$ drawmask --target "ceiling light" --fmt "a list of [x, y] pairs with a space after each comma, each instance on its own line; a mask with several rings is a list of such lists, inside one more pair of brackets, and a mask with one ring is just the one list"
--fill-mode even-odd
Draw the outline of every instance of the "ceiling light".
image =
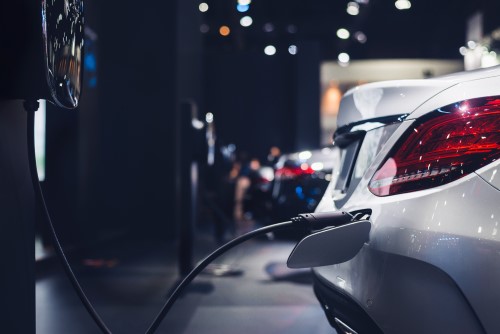
[[298, 29], [296, 25], [291, 24], [286, 27], [287, 32], [292, 34], [297, 33]]
[[363, 32], [359, 31], [354, 34], [354, 38], [360, 43], [362, 44], [366, 43], [367, 39], [367, 37]]
[[411, 8], [411, 2], [408, 0], [397, 0], [395, 3], [396, 8], [399, 10], [406, 10]]
[[274, 25], [271, 23], [267, 23], [263, 26], [263, 30], [266, 32], [272, 32], [274, 29]]
[[252, 0], [238, 0], [238, 2], [237, 0], [238, 4], [243, 5], [250, 5], [251, 1]]
[[290, 45], [288, 49], [288, 52], [292, 55], [296, 55], [298, 50], [296, 45]]
[[199, 8], [200, 12], [204, 12], [208, 11], [209, 7], [207, 3], [204, 2], [199, 4]]
[[238, 4], [237, 7], [236, 6], [238, 12], [245, 12], [249, 10], [249, 5], [244, 5]]
[[230, 33], [230, 28], [227, 26], [221, 26], [219, 30], [219, 33], [223, 36], [228, 36]]
[[337, 30], [337, 37], [341, 39], [348, 39], [350, 35], [349, 31], [348, 30], [344, 28], [341, 28]]
[[264, 52], [266, 55], [271, 56], [275, 54], [276, 54], [276, 49], [273, 45], [269, 45], [265, 47]]
[[347, 13], [354, 16], [359, 14], [359, 4], [356, 2], [349, 2], [347, 6]]
[[240, 21], [241, 26], [245, 27], [249, 27], [253, 23], [253, 19], [249, 16], [245, 16], [241, 18]]
[[339, 65], [343, 66], [347, 66], [349, 64], [350, 60], [350, 56], [346, 53], [340, 53], [338, 56], [338, 61]]
[[209, 31], [209, 26], [206, 24], [201, 24], [200, 27], [200, 32], [203, 33], [208, 33]]

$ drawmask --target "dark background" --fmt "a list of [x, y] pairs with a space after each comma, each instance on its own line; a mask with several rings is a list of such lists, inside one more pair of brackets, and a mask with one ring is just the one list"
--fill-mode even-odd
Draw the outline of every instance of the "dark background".
[[[485, 14], [485, 33], [497, 26], [498, 4], [493, 1], [455, 2], [413, 1], [411, 10], [398, 12], [392, 1], [371, 0], [368, 5], [361, 5], [361, 14], [354, 17], [346, 14], [347, 1], [254, 0], [248, 13], [242, 14], [235, 11], [236, 1], [207, 1], [210, 7], [208, 13], [200, 13], [197, 1], [187, 0], [167, 1], [153, 0], [147, 2], [86, 0], [86, 23], [98, 36], [94, 46], [97, 67], [95, 87], [85, 86], [79, 110], [62, 110], [52, 105], [48, 107], [47, 128], [46, 179], [44, 183], [48, 205], [65, 244], [90, 244], [124, 234], [152, 238], [173, 239], [176, 234], [173, 212], [176, 204], [174, 193], [174, 115], [183, 100], [196, 101], [201, 115], [210, 112], [214, 113], [219, 142], [234, 143], [238, 149], [262, 159], [271, 145], [276, 145], [286, 151], [317, 147], [319, 143], [319, 68], [321, 61], [335, 59], [339, 52], [349, 52], [352, 59], [397, 58], [462, 59], [457, 49], [465, 44], [466, 20], [479, 9]], [[339, 27], [363, 31], [368, 37], [367, 43], [361, 44], [353, 40], [341, 41], [335, 36]], [[252, 27], [242, 28], [239, 24], [239, 17], [250, 14], [254, 19]], [[263, 54], [262, 49], [271, 42], [278, 48], [277, 55], [270, 57]], [[229, 37], [221, 37], [217, 31], [221, 24], [227, 24], [233, 29]], [[285, 49], [292, 43], [298, 46], [299, 53], [293, 57]], [[263, 32], [262, 25], [270, 22], [275, 26], [272, 32]], [[202, 23], [210, 28], [206, 34], [200, 32]], [[296, 33], [286, 32], [290, 25], [296, 26]]]

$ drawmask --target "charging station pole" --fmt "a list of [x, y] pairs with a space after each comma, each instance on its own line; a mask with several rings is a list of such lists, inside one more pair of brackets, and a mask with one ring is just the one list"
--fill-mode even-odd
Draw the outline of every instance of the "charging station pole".
[[0, 277], [0, 323], [2, 333], [35, 333], [36, 329], [35, 320], [35, 265], [34, 242], [35, 228], [34, 224], [35, 214], [35, 205], [33, 188], [30, 175], [27, 152], [27, 136], [26, 121], [27, 113], [23, 110], [22, 101], [0, 101], [0, 261], [2, 268], [2, 273]]
[[194, 102], [185, 101], [181, 103], [176, 116], [176, 170], [175, 174], [176, 178], [176, 223], [178, 230], [178, 258], [180, 275], [185, 276], [193, 269], [193, 259], [194, 229], [197, 216], [198, 176], [198, 165], [196, 156], [198, 141], [198, 133], [201, 129], [195, 128], [195, 122], [200, 122], [197, 118], [196, 106]]

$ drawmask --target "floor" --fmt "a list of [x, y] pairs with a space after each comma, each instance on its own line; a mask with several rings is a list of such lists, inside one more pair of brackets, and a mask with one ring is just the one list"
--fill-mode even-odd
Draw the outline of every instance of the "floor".
[[[334, 334], [335, 330], [330, 327], [312, 291], [310, 274], [308, 270], [288, 270], [284, 264], [294, 245], [291, 241], [271, 241], [264, 238], [249, 241], [225, 254], [216, 263], [228, 265], [234, 275], [216, 276], [211, 273], [205, 273], [196, 278], [188, 290], [177, 302], [163, 321], [157, 333], [182, 334], [194, 334], [257, 333], [261, 334], [282, 333], [292, 334], [297, 333]], [[144, 333], [166, 299], [167, 294], [178, 278], [174, 244], [146, 241], [122, 242], [87, 253], [82, 257], [73, 256], [70, 260], [88, 297], [114, 334]], [[58, 263], [54, 261], [46, 261], [38, 270], [36, 286], [37, 318], [37, 334], [79, 333], [99, 333], [98, 329], [81, 305]], [[209, 237], [197, 237], [195, 257], [198, 261], [215, 247]]]

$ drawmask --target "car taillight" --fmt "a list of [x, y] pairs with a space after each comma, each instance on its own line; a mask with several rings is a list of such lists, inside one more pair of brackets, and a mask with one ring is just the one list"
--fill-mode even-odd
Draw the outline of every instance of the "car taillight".
[[500, 157], [500, 96], [491, 97], [468, 100], [441, 108], [418, 120], [402, 137], [385, 161], [373, 176], [369, 184], [369, 188], [372, 193], [379, 196], [385, 196], [421, 190], [445, 184], [461, 178], [494, 161]]
[[275, 173], [275, 177], [278, 178], [293, 178], [298, 177], [304, 175], [309, 175], [314, 173], [315, 172], [308, 164], [304, 163], [300, 166], [287, 167], [279, 168], [278, 168]]

